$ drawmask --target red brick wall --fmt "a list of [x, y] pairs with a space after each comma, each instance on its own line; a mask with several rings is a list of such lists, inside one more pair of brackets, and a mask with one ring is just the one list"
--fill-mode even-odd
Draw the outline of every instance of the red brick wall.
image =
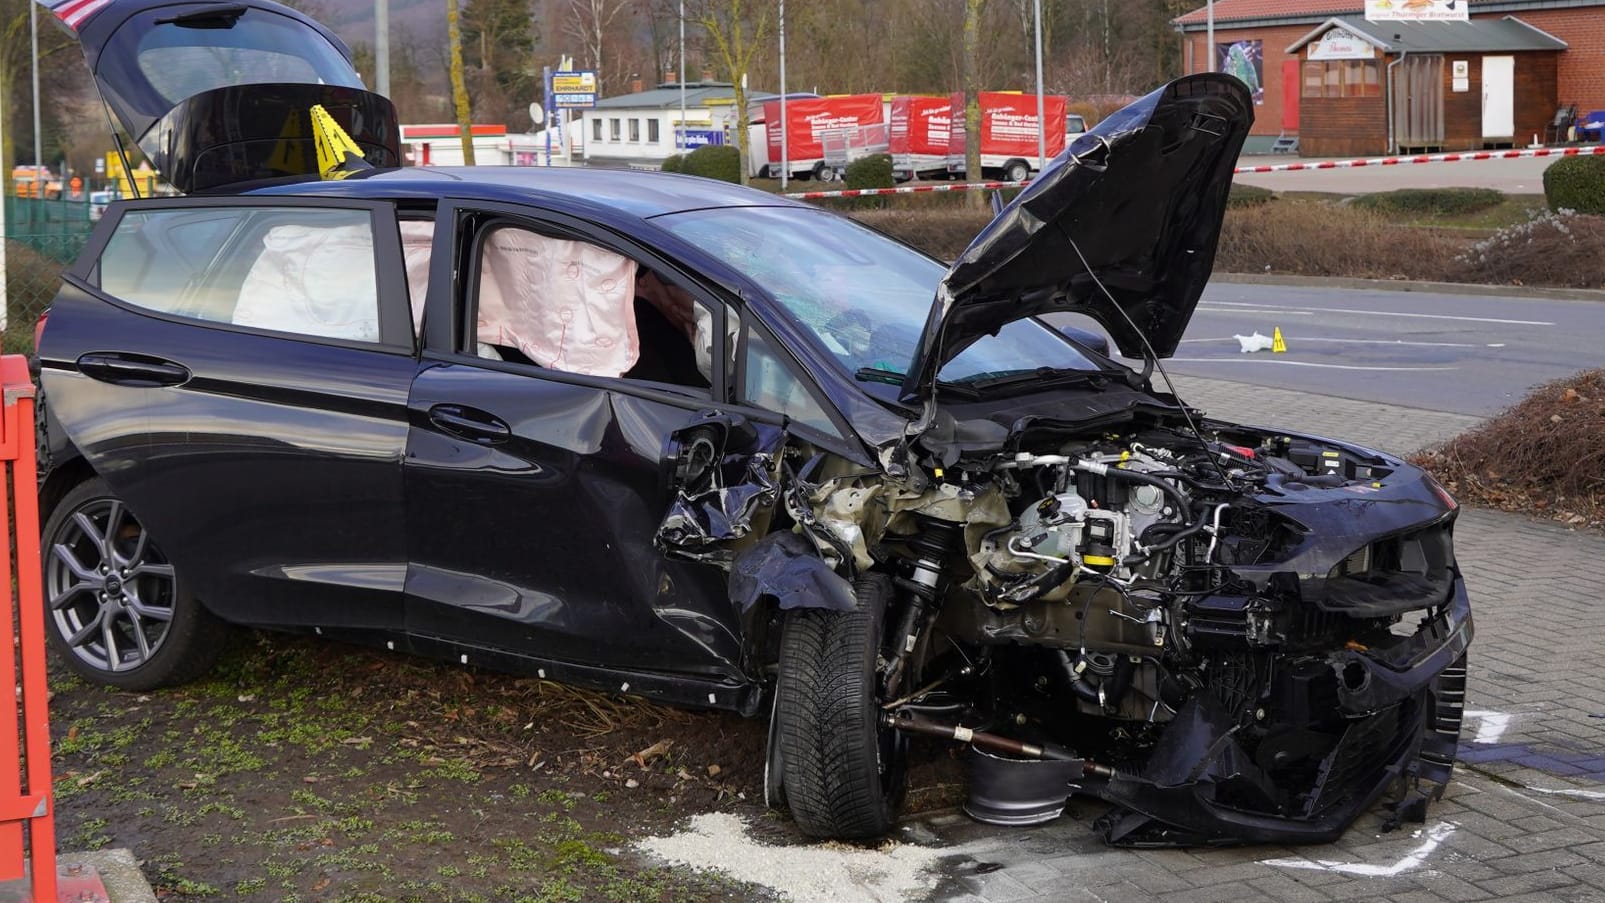
[[1559, 56], [1558, 87], [1560, 103], [1578, 103], [1580, 114], [1593, 110], [1605, 109], [1605, 4], [1592, 8], [1526, 10], [1517, 14], [1518, 18], [1568, 43], [1571, 48]]
[[[1226, 44], [1241, 40], [1263, 40], [1263, 60], [1264, 102], [1255, 108], [1256, 119], [1250, 135], [1275, 137], [1281, 133], [1282, 105], [1282, 76], [1283, 62], [1290, 58], [1286, 51], [1287, 47], [1306, 35], [1314, 26], [1302, 25], [1255, 29], [1239, 29], [1217, 28], [1215, 32], [1215, 44]], [[1191, 45], [1190, 72], [1209, 72], [1209, 57], [1206, 51], [1206, 34], [1201, 31], [1186, 34], [1186, 43]], [[1185, 43], [1183, 49], [1183, 67], [1190, 64]]]

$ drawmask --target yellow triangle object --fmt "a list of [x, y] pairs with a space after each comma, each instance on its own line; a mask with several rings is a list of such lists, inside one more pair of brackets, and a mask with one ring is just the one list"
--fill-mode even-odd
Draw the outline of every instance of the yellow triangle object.
[[1276, 327], [1274, 330], [1272, 349], [1273, 353], [1287, 353], [1287, 346], [1280, 328]]
[[314, 105], [310, 111], [320, 176], [325, 180], [341, 180], [354, 172], [371, 168], [362, 158], [362, 150], [321, 105]]

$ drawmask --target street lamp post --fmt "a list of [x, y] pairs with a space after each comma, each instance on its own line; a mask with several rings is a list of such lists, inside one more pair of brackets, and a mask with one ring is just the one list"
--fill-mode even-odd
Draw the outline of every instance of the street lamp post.
[[1215, 39], [1214, 0], [1209, 0], [1206, 4], [1206, 46], [1205, 50], [1207, 61], [1207, 72], [1215, 72], [1217, 67]]
[[389, 0], [375, 0], [375, 77], [377, 93], [388, 98], [390, 94], [390, 46], [389, 23]]
[[[779, 107], [780, 123], [781, 169], [780, 176], [781, 190], [785, 191], [788, 186], [789, 176], [789, 150], [787, 144], [787, 98], [785, 32], [785, 0], [779, 0], [779, 16], [778, 21], [780, 94]], [[768, 126], [766, 126], [766, 146]]]
[[685, 7], [684, 0], [680, 0], [679, 9], [679, 75], [678, 80], [680, 91], [680, 120], [677, 132], [677, 142], [679, 151], [683, 154], [687, 147], [687, 107], [685, 21]]
[[1042, 13], [1041, 0], [1034, 0], [1035, 44], [1035, 68], [1037, 103], [1038, 141], [1038, 155], [1037, 170], [1039, 174], [1045, 167], [1046, 158], [1045, 128], [1046, 130], [1043, 65]]

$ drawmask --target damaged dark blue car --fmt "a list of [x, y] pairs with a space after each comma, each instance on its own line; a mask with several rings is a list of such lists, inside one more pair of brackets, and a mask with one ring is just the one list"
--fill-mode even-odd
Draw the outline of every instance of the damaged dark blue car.
[[[64, 281], [41, 335], [46, 590], [56, 652], [89, 679], [141, 691], [195, 677], [211, 664], [226, 624], [294, 630], [769, 720], [767, 792], [812, 837], [873, 838], [894, 826], [914, 736], [969, 746], [971, 816], [1005, 826], [1049, 821], [1075, 796], [1110, 804], [1098, 827], [1125, 845], [1327, 842], [1390, 793], [1396, 818], [1415, 818], [1449, 779], [1460, 731], [1472, 621], [1451, 541], [1457, 505], [1429, 475], [1394, 456], [1341, 441], [1209, 419], [1154, 383], [1158, 362], [1174, 352], [1211, 271], [1235, 161], [1254, 114], [1243, 84], [1200, 74], [1165, 85], [1077, 139], [948, 266], [836, 214], [721, 183], [657, 173], [521, 168], [403, 169], [394, 107], [360, 85], [346, 48], [322, 26], [272, 1], [110, 0], [82, 21], [79, 36], [109, 111], [182, 196], [114, 203]], [[1062, 313], [1089, 316], [1137, 368], [1115, 361], [1101, 336], [1062, 328]]]

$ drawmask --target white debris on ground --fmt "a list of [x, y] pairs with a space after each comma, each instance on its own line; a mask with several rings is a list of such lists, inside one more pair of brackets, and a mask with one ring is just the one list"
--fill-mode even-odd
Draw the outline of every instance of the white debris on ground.
[[758, 843], [750, 837], [744, 819], [729, 813], [711, 813], [693, 816], [686, 830], [671, 836], [647, 838], [636, 847], [671, 863], [722, 873], [736, 880], [769, 887], [791, 903], [881, 903], [922, 899], [933, 891], [940, 878], [933, 871], [939, 860], [955, 851], [889, 841], [873, 849], [832, 842], [799, 846], [775, 846]]
[[1240, 344], [1240, 353], [1248, 353], [1273, 349], [1273, 338], [1263, 335], [1256, 330], [1250, 337], [1234, 333], [1234, 337]]

